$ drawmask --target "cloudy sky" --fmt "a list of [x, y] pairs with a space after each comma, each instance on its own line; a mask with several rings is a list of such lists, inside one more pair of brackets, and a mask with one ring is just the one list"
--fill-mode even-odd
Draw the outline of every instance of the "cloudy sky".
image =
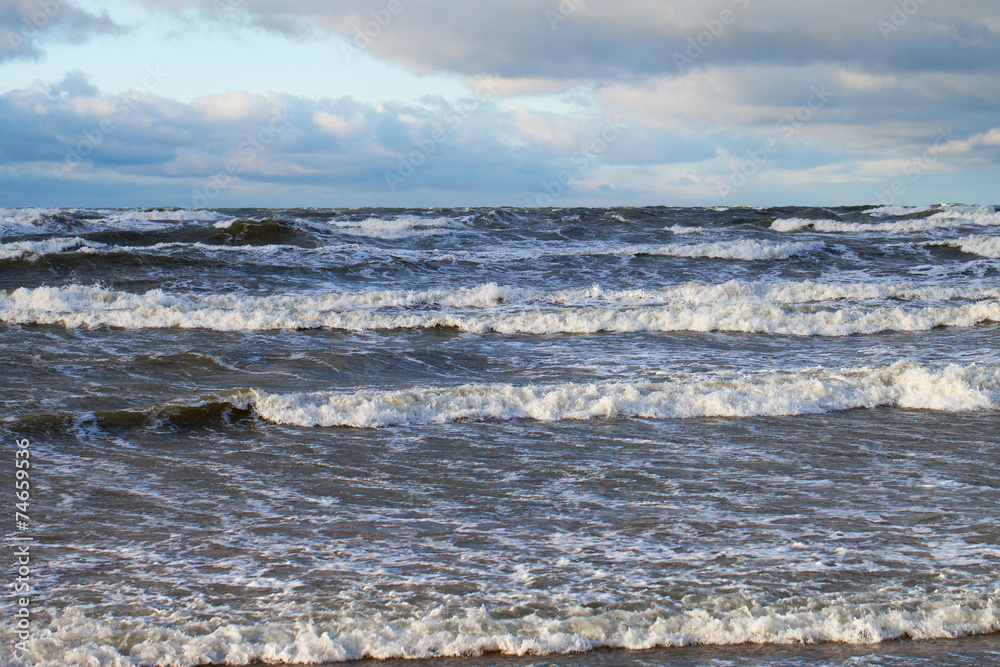
[[646, 205], [915, 204], [945, 202], [1000, 204], [1000, 2], [991, 0], [253, 0], [0, 0], [0, 206], [261, 206]]

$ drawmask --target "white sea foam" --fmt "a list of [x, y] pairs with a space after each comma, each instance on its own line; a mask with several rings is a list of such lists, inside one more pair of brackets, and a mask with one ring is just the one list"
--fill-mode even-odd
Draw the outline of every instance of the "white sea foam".
[[960, 288], [867, 284], [781, 283], [773, 284], [732, 281], [717, 285], [693, 283], [660, 290], [605, 291], [599, 287], [551, 292], [505, 287], [491, 283], [470, 288], [415, 291], [399, 290], [283, 295], [261, 297], [236, 294], [167, 293], [159, 289], [137, 294], [90, 286], [21, 288], [0, 294], [0, 321], [15, 324], [55, 324], [71, 327], [165, 328], [169, 327], [238, 330], [326, 328], [352, 330], [453, 327], [464, 331], [533, 334], [659, 331], [714, 331], [839, 336], [887, 331], [920, 331], [942, 326], [967, 327], [1000, 320], [1000, 288], [971, 286]]
[[464, 420], [498, 420], [529, 419], [552, 421], [629, 417], [654, 418], [737, 417], [795, 415], [884, 406], [947, 411], [964, 411], [1000, 407], [1000, 368], [949, 366], [942, 370], [931, 370], [905, 361], [886, 367], [830, 370], [819, 369], [758, 376], [682, 375], [665, 382], [651, 382], [514, 386], [506, 384], [470, 384], [447, 388], [425, 387], [396, 391], [321, 392], [294, 394], [272, 394], [255, 389], [249, 402], [258, 415], [267, 421], [302, 426], [380, 427], [409, 424], [443, 423]]
[[147, 221], [173, 221], [177, 222], [202, 221], [214, 221], [225, 220], [232, 217], [216, 211], [201, 209], [139, 209], [119, 210], [114, 209], [99, 211], [106, 218], [112, 220]]
[[681, 235], [699, 233], [705, 231], [703, 227], [693, 226], [674, 225], [669, 227], [665, 227], [663, 231], [668, 231], [672, 233]]
[[49, 208], [0, 208], [0, 238], [10, 235], [25, 235], [45, 233], [50, 229], [45, 223], [47, 217], [61, 213], [61, 209]]
[[[596, 249], [592, 247], [572, 247], [558, 250], [527, 253], [518, 248], [495, 249], [474, 253], [465, 251], [446, 254], [436, 253], [430, 256], [426, 253], [400, 250], [394, 251], [394, 256], [409, 256], [415, 259], [429, 259], [433, 261], [454, 261], [458, 258], [474, 261], [509, 261], [558, 256], [646, 255], [685, 258], [700, 258], [723, 259], [746, 261], [786, 259], [809, 254], [825, 247], [824, 242], [790, 242], [778, 243], [749, 239], [745, 240], [690, 244], [670, 244], [664, 245], [642, 244], [627, 245], [611, 249]], [[153, 250], [184, 249], [215, 250], [219, 251], [234, 250], [260, 252], [295, 248], [303, 254], [320, 253], [348, 248], [343, 245], [333, 245], [312, 249], [280, 244], [251, 246], [211, 245], [198, 242], [163, 242], [148, 246], [110, 246], [98, 243], [83, 243], [80, 249], [85, 252], [99, 253], [146, 252]], [[232, 224], [232, 220], [215, 223], [216, 228], [225, 228]], [[147, 224], [161, 224], [139, 222], [140, 228]], [[57, 250], [47, 251], [39, 250], [38, 255]]]
[[[30, 656], [14, 657], [9, 640], [0, 647], [0, 659], [6, 665], [48, 667], [71, 664], [120, 667], [141, 665], [182, 667], [204, 664], [245, 665], [256, 661], [281, 664], [315, 664], [363, 659], [432, 658], [498, 653], [515, 656], [563, 654], [605, 648], [644, 649], [693, 645], [778, 644], [829, 642], [868, 644], [902, 638], [922, 639], [951, 638], [1000, 631], [1000, 614], [993, 599], [962, 598], [888, 605], [839, 600], [826, 604], [776, 605], [760, 606], [751, 601], [724, 598], [710, 599], [694, 608], [676, 611], [650, 604], [643, 609], [600, 609], [578, 606], [513, 618], [492, 614], [485, 607], [431, 608], [417, 616], [364, 610], [332, 614], [329, 621], [290, 621], [185, 623], [172, 615], [158, 614], [136, 619], [93, 618], [77, 607], [61, 613], [29, 641]], [[287, 616], [315, 616], [311, 613], [288, 613]]]
[[[857, 223], [834, 220], [817, 220], [797, 218], [777, 219], [772, 222], [771, 229], [781, 232], [792, 232], [807, 228], [818, 232], [835, 233], [867, 233], [876, 232], [899, 233], [913, 233], [973, 226], [1000, 226], [1000, 213], [991, 207], [952, 206], [921, 219], [909, 219], [872, 223]], [[892, 215], [887, 212], [878, 217]]]
[[84, 221], [88, 231], [110, 230], [119, 231], [153, 232], [167, 230], [186, 224], [229, 220], [231, 217], [215, 211], [207, 210], [170, 209], [162, 210], [130, 209], [128, 210], [107, 209], [95, 211], [101, 218]]
[[937, 206], [910, 206], [888, 205], [865, 210], [864, 213], [874, 217], [901, 216], [915, 214], [935, 210]]
[[[824, 248], [826, 244], [820, 241], [804, 242], [775, 242], [752, 239], [686, 244], [630, 244], [615, 246], [584, 244], [562, 245], [535, 251], [526, 251], [520, 247], [504, 247], [475, 252], [464, 251], [450, 254], [451, 256], [474, 261], [504, 262], [559, 257], [635, 256], [640, 255], [665, 256], [683, 258], [704, 258], [749, 261], [786, 259], [811, 253]], [[696, 233], [702, 231], [698, 228], [683, 228], [682, 233]]]
[[[222, 214], [210, 211], [193, 211], [98, 210], [84, 212], [101, 217], [74, 219], [74, 231], [94, 232], [107, 230], [130, 231], [156, 231], [169, 229], [179, 223], [216, 220], [226, 218]], [[65, 224], [49, 220], [52, 216], [61, 215], [70, 216], [81, 211], [77, 209], [0, 209], [0, 237], [66, 232]]]
[[772, 222], [771, 229], [781, 232], [789, 232], [798, 230], [812, 225], [815, 221], [810, 219], [796, 218], [788, 218], [786, 219], [777, 219]]
[[725, 241], [685, 245], [632, 245], [610, 251], [607, 254], [654, 255], [693, 258], [709, 258], [742, 260], [746, 261], [784, 259], [809, 253], [824, 248], [825, 244], [821, 242], [777, 243], [751, 239], [735, 241]]
[[59, 214], [63, 210], [55, 208], [0, 208], [0, 223], [25, 224], [34, 223], [47, 217]]
[[[225, 220], [230, 217], [214, 211], [186, 210], [182, 209], [174, 210], [125, 210], [110, 209], [106, 210], [83, 211], [100, 218], [79, 219], [75, 222], [90, 231], [98, 231], [107, 229], [143, 231], [153, 231], [171, 228], [170, 223]], [[6, 235], [14, 234], [19, 235], [48, 233], [66, 229], [46, 220], [52, 216], [61, 215], [71, 216], [82, 211], [78, 209], [33, 208], [0, 209], [0, 238]]]
[[333, 219], [329, 224], [346, 234], [381, 239], [396, 239], [422, 235], [432, 235], [449, 233], [466, 228], [460, 221], [448, 217], [426, 218], [411, 216], [402, 216], [394, 218], [383, 218], [373, 217], [362, 220]]
[[237, 253], [267, 255], [287, 251], [310, 254], [342, 250], [347, 246], [326, 246], [315, 249], [304, 249], [299, 246], [276, 244], [262, 246], [250, 245], [229, 245], [181, 242], [163, 242], [146, 246], [124, 246], [110, 245], [76, 237], [59, 237], [36, 241], [22, 241], [0, 244], [0, 259], [16, 259], [26, 257], [39, 257], [52, 254], [67, 254], [76, 252], [93, 255], [132, 253], [148, 253], [160, 251], [185, 250], [196, 250], [208, 253]]
[[7, 260], [41, 256], [79, 250], [86, 248], [106, 248], [104, 244], [94, 242], [78, 237], [62, 237], [36, 241], [22, 241], [0, 244], [0, 259]]
[[86, 254], [106, 254], [137, 253], [179, 250], [196, 250], [207, 253], [238, 253], [266, 255], [288, 251], [298, 253], [300, 257], [304, 254], [340, 249], [339, 247], [332, 246], [313, 249], [305, 249], [299, 246], [284, 244], [256, 245], [248, 245], [207, 244], [200, 242], [163, 242], [146, 246], [114, 246], [95, 244], [80, 248], [79, 251]]
[[990, 258], [1000, 258], [1000, 237], [987, 236], [983, 235], [971, 235], [955, 240], [946, 242], [939, 245], [946, 245], [958, 248], [964, 252]]

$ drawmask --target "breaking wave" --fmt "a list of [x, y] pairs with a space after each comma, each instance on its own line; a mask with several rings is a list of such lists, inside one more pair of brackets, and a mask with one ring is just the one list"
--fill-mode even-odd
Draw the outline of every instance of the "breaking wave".
[[[911, 217], [874, 223], [850, 222], [829, 219], [781, 218], [776, 219], [770, 224], [771, 229], [780, 232], [793, 232], [808, 228], [817, 232], [840, 233], [866, 233], [870, 232], [911, 233], [976, 226], [1000, 226], [1000, 214], [993, 207], [972, 207], [956, 206], [939, 211], [925, 217]], [[887, 217], [898, 213], [882, 212], [880, 216], [875, 213], [880, 209], [872, 209], [869, 213], [876, 217]]]
[[598, 254], [635, 255], [654, 255], [693, 258], [705, 258], [743, 260], [747, 261], [785, 259], [809, 253], [824, 248], [826, 244], [819, 242], [778, 243], [748, 239], [749, 240], [729, 241], [683, 245], [632, 245]]
[[222, 213], [207, 209], [182, 209], [169, 207], [158, 209], [114, 209], [97, 211], [108, 220], [117, 221], [155, 221], [178, 222], [199, 222], [225, 220], [231, 217]]
[[624, 418], [666, 419], [716, 417], [785, 416], [887, 406], [952, 412], [996, 408], [1000, 397], [1000, 368], [950, 366], [935, 371], [909, 362], [899, 362], [888, 367], [829, 370], [813, 369], [792, 373], [731, 377], [721, 375], [685, 376], [653, 382], [513, 386], [505, 384], [472, 384], [442, 388], [431, 387], [397, 391], [373, 391], [272, 394], [256, 389], [244, 397], [261, 418], [278, 423], [310, 427], [319, 426], [378, 427], [460, 421], [530, 419], [548, 421]]
[[944, 245], [958, 248], [963, 252], [989, 258], [1000, 258], [1000, 237], [995, 237], [980, 235], [971, 235], [954, 240], [942, 243], [927, 244], [930, 245]]
[[732, 281], [718, 285], [692, 283], [659, 290], [605, 291], [599, 287], [548, 292], [486, 284], [471, 288], [414, 291], [398, 290], [265, 296], [226, 294], [168, 293], [158, 289], [138, 294], [90, 286], [20, 288], [10, 292], [0, 291], [0, 321], [12, 324], [46, 324], [70, 327], [195, 328], [224, 331], [323, 328], [349, 330], [378, 330], [450, 327], [465, 331], [510, 334], [537, 334], [657, 331], [706, 331], [839, 336], [895, 331], [921, 331], [943, 326], [968, 327], [1000, 320], [1000, 287], [919, 287], [907, 285], [796, 283], [752, 283]]
[[0, 238], [10, 235], [28, 235], [45, 233], [47, 229], [45, 223], [47, 219], [60, 213], [60, 209], [30, 208], [0, 208]]
[[865, 210], [864, 213], [876, 218], [883, 217], [897, 217], [923, 215], [929, 215], [938, 210], [938, 206], [911, 206], [889, 205]]
[[395, 391], [374, 390], [273, 393], [257, 388], [243, 388], [192, 400], [81, 415], [61, 412], [22, 415], [10, 418], [33, 428], [64, 429], [91, 422], [102, 428], [195, 428], [226, 425], [253, 416], [274, 423], [304, 427], [341, 427], [372, 428], [467, 421], [506, 421], [524, 419], [543, 421], [574, 421], [600, 419], [678, 419], [728, 417], [790, 416], [882, 407], [958, 412], [1000, 408], [1000, 367], [981, 365], [929, 367], [902, 360], [888, 366], [835, 369], [813, 368], [798, 371], [754, 374], [718, 373], [680, 374], [639, 381], [517, 385], [489, 383], [439, 387], [417, 387]]
[[380, 239], [396, 239], [414, 236], [445, 234], [454, 232], [466, 228], [462, 222], [448, 217], [426, 218], [411, 216], [401, 216], [393, 218], [385, 218], [373, 217], [361, 220], [333, 219], [329, 223], [332, 227], [341, 232], [352, 235]]
[[178, 623], [167, 617], [135, 620], [124, 627], [110, 618], [92, 619], [75, 607], [66, 611], [30, 641], [32, 663], [14, 658], [6, 641], [0, 653], [8, 665], [88, 664], [101, 666], [166, 665], [182, 667], [206, 664], [245, 665], [258, 662], [285, 664], [317, 664], [367, 659], [467, 657], [495, 653], [511, 656], [564, 654], [604, 648], [645, 649], [694, 645], [777, 644], [829, 642], [868, 644], [903, 638], [920, 639], [952, 638], [1000, 631], [1000, 613], [992, 599], [968, 595], [936, 603], [911, 599], [900, 605], [858, 603], [845, 599], [823, 604], [808, 600], [762, 606], [750, 600], [723, 597], [711, 598], [692, 609], [676, 611], [647, 602], [642, 608], [597, 608], [575, 605], [516, 616], [492, 613], [484, 607], [454, 608], [438, 606], [417, 617], [398, 612], [343, 612], [326, 621], [227, 623], [215, 618], [212, 623]]
[[0, 244], [0, 260], [13, 260], [38, 257], [70, 251], [77, 251], [87, 248], [105, 248], [104, 244], [93, 242], [79, 237], [53, 238], [37, 241], [22, 241]]

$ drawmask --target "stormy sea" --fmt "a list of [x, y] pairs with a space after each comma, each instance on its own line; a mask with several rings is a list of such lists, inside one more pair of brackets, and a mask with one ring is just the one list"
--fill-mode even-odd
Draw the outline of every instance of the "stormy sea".
[[495, 209], [0, 209], [0, 393], [6, 578], [0, 663], [7, 665], [188, 665], [317, 664], [376, 658], [376, 665], [472, 666], [495, 665], [971, 665], [1000, 663], [1000, 215], [994, 206], [942, 204], [924, 207]]

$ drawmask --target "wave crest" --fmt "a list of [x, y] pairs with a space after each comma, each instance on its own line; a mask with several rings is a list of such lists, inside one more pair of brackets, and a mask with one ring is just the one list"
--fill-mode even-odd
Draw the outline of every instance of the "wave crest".
[[467, 288], [416, 291], [408, 290], [258, 297], [238, 294], [172, 294], [156, 289], [140, 294], [83, 286], [20, 288], [9, 293], [0, 291], [0, 321], [12, 324], [49, 324], [69, 327], [172, 328], [199, 328], [223, 331], [324, 328], [361, 331], [447, 327], [476, 333], [537, 334], [662, 331], [727, 332], [839, 336], [895, 331], [921, 331], [943, 326], [968, 327], [1000, 320], [1000, 288], [977, 287], [957, 288], [867, 284], [779, 283], [773, 284], [732, 281], [718, 285], [691, 283], [661, 290], [605, 291], [599, 287], [548, 292], [488, 284]]
[[[511, 656], [563, 654], [609, 648], [637, 650], [694, 645], [779, 644], [837, 642], [860, 645], [906, 638], [919, 639], [952, 638], [1000, 631], [1000, 615], [994, 601], [969, 594], [937, 603], [911, 599], [900, 604], [872, 605], [839, 600], [826, 604], [807, 603], [761, 605], [749, 600], [710, 598], [694, 609], [675, 611], [649, 603], [640, 610], [575, 606], [512, 617], [492, 614], [485, 607], [451, 608], [439, 606], [418, 617], [395, 612], [359, 611], [337, 614], [328, 621], [273, 622], [257, 624], [227, 623], [218, 618], [207, 624], [143, 620], [122, 622], [108, 617], [94, 619], [78, 608], [71, 608], [54, 618], [38, 639], [31, 640], [32, 663], [14, 658], [8, 641], [0, 650], [6, 664], [67, 664], [121, 665], [130, 664], [189, 666], [204, 664], [244, 665], [253, 663], [314, 664], [369, 659], [466, 657], [495, 653]], [[123, 646], [123, 637], [138, 637], [130, 646]]]
[[1000, 258], [1000, 237], [994, 237], [982, 235], [971, 235], [958, 239], [942, 243], [928, 244], [929, 245], [944, 245], [954, 247], [959, 249], [963, 252], [989, 258]]
[[551, 421], [626, 418], [674, 419], [716, 417], [785, 416], [884, 406], [954, 412], [996, 408], [1000, 397], [1000, 369], [953, 365], [941, 370], [928, 369], [910, 362], [899, 362], [889, 367], [833, 370], [818, 369], [761, 376], [692, 376], [654, 382], [514, 386], [506, 384], [471, 384], [442, 388], [429, 387], [398, 391], [319, 392], [276, 395], [254, 389], [251, 404], [256, 414], [270, 422], [308, 427], [321, 426], [377, 427], [475, 420], [500, 420], [529, 419]]
[[992, 207], [952, 206], [932, 213], [929, 209], [917, 210], [871, 209], [868, 213], [877, 218], [896, 217], [896, 219], [883, 222], [846, 222], [830, 219], [782, 218], [774, 219], [769, 228], [779, 232], [792, 232], [810, 228], [815, 232], [836, 233], [914, 233], [973, 226], [1000, 226], [1000, 214]]

